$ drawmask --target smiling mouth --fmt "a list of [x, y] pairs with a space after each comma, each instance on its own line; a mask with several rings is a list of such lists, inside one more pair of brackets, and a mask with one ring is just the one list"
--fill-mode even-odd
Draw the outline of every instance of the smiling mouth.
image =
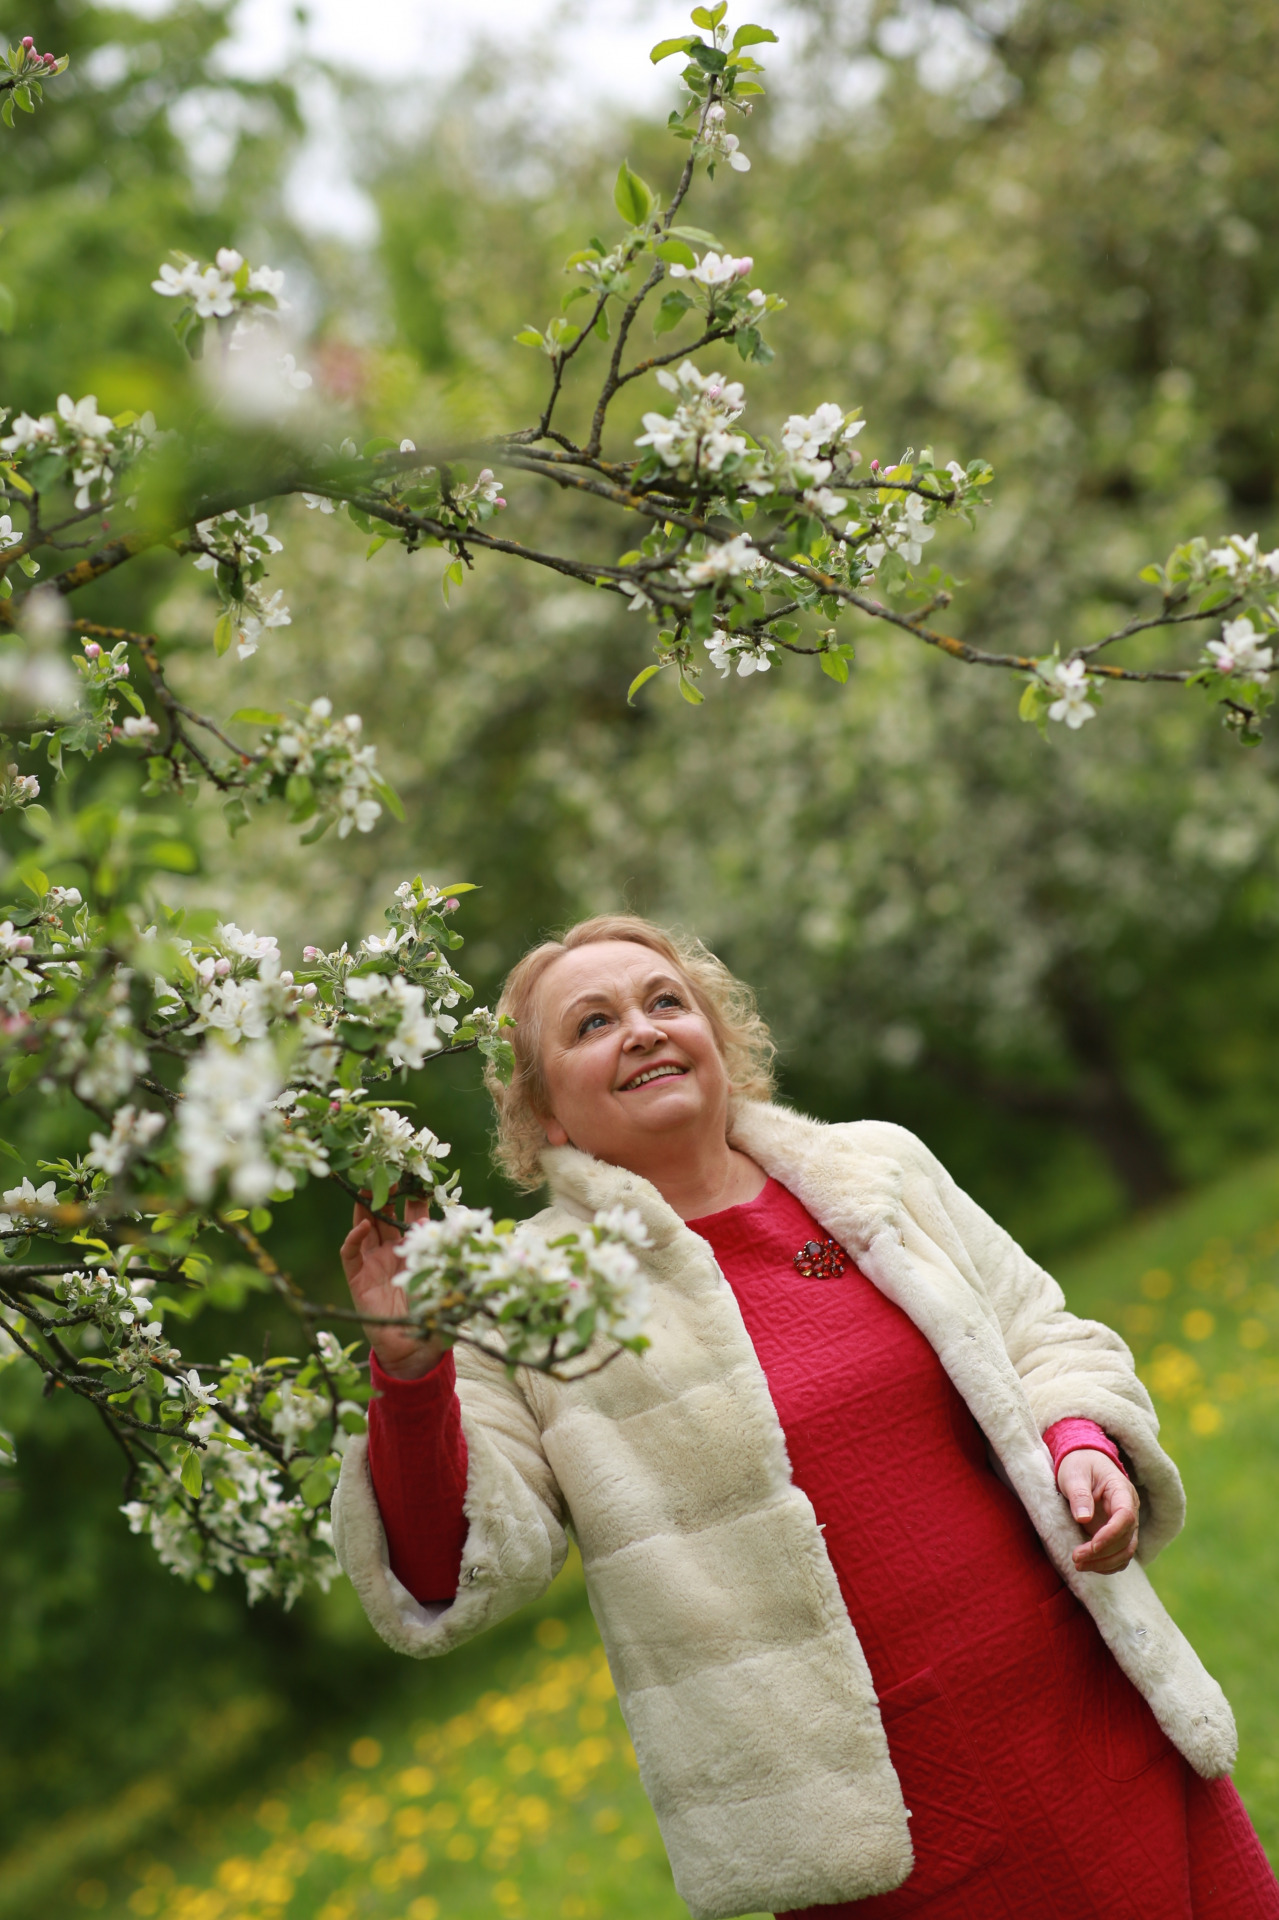
[[660, 1079], [671, 1077], [684, 1077], [689, 1069], [672, 1063], [667, 1063], [644, 1070], [630, 1079], [619, 1088], [619, 1092], [631, 1091]]

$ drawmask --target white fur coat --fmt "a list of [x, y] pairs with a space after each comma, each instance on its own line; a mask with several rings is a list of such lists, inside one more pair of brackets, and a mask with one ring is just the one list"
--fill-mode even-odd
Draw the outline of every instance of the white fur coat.
[[[913, 1865], [907, 1817], [870, 1676], [808, 1500], [792, 1483], [782, 1430], [734, 1297], [707, 1246], [643, 1179], [564, 1147], [544, 1157], [554, 1204], [525, 1229], [551, 1236], [618, 1202], [639, 1209], [652, 1237], [650, 1347], [572, 1385], [505, 1369], [459, 1347], [458, 1389], [469, 1456], [467, 1536], [458, 1598], [446, 1606], [419, 1606], [392, 1575], [362, 1442], [347, 1452], [334, 1509], [336, 1549], [376, 1629], [393, 1648], [421, 1657], [444, 1653], [541, 1594], [564, 1562], [568, 1527], [581, 1548], [589, 1596], [679, 1891], [697, 1920], [855, 1900], [899, 1886]], [[1042, 1432], [1064, 1415], [1092, 1418], [1124, 1448], [1142, 1494], [1141, 1560], [1149, 1560], [1181, 1528], [1185, 1502], [1177, 1470], [1158, 1445], [1155, 1411], [1117, 1334], [1067, 1312], [1061, 1290], [955, 1183], [916, 1137], [888, 1123], [819, 1124], [779, 1107], [747, 1104], [737, 1114], [732, 1141], [793, 1192], [874, 1283], [925, 1333], [1043, 1539], [1052, 1561], [1180, 1751], [1203, 1776], [1226, 1773], [1236, 1754], [1231, 1709], [1135, 1563], [1115, 1577], [1077, 1575], [1070, 1555], [1081, 1536], [1057, 1490]]]

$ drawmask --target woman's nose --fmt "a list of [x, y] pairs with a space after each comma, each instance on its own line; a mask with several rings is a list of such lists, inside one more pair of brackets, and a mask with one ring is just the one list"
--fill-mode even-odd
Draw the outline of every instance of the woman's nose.
[[664, 1031], [646, 1014], [640, 1010], [628, 1015], [624, 1023], [624, 1046], [631, 1050], [643, 1050], [664, 1042], [666, 1038]]

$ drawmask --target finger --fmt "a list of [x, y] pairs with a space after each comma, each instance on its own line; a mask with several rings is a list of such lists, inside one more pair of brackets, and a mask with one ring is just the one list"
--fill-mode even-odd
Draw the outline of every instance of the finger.
[[1116, 1523], [1109, 1523], [1089, 1540], [1074, 1549], [1075, 1564], [1087, 1570], [1095, 1570], [1107, 1563], [1126, 1564], [1136, 1550], [1138, 1538], [1138, 1529], [1135, 1519], [1124, 1519]]
[[1080, 1525], [1092, 1519], [1095, 1509], [1091, 1471], [1088, 1465], [1074, 1456], [1068, 1456], [1059, 1473], [1059, 1489], [1069, 1504], [1072, 1516]]
[[406, 1201], [405, 1210], [405, 1218], [406, 1224], [412, 1224], [422, 1219], [429, 1217], [430, 1201], [424, 1198], [412, 1198]]

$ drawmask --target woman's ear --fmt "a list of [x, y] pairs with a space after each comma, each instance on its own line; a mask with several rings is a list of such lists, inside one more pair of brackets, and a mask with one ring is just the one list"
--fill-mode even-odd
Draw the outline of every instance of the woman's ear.
[[559, 1121], [553, 1116], [539, 1116], [550, 1147], [570, 1146], [571, 1142], [567, 1133]]

